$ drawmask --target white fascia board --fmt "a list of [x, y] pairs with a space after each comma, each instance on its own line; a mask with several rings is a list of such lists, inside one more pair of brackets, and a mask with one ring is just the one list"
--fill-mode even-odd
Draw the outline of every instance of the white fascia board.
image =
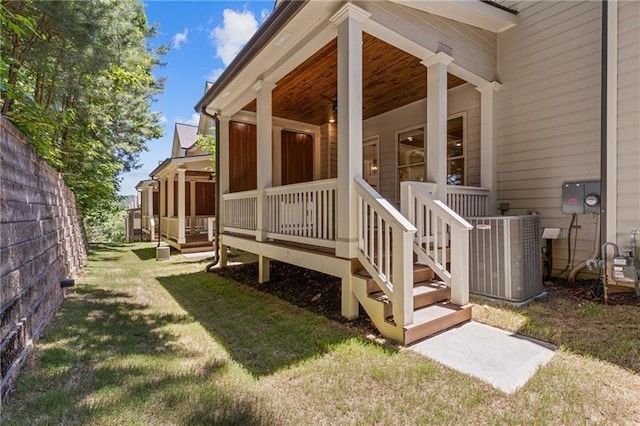
[[211, 155], [209, 154], [195, 156], [171, 158], [170, 160], [166, 160], [153, 171], [151, 175], [153, 177], [163, 177], [170, 174], [174, 174], [177, 169], [184, 165], [189, 166], [199, 165], [199, 163], [203, 163], [202, 166], [206, 166], [205, 162], [211, 160]]
[[474, 26], [497, 33], [499, 33], [511, 28], [517, 24], [517, 17], [513, 14], [498, 8], [481, 2], [477, 0], [441, 0], [437, 1], [429, 0], [389, 0], [389, 1], [429, 13]]

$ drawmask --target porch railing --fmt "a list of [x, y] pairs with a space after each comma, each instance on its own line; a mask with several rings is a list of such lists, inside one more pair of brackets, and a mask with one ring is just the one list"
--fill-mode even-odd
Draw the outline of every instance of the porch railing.
[[[475, 217], [488, 215], [488, 206], [490, 190], [486, 188], [478, 187], [451, 185], [446, 185], [446, 204], [461, 217]], [[418, 188], [427, 193], [437, 196], [437, 186], [435, 183], [423, 182], [411, 182], [413, 187]]]
[[163, 217], [163, 235], [171, 239], [178, 240], [179, 236], [179, 219], [176, 217]]
[[460, 216], [465, 217], [475, 217], [488, 215], [489, 190], [485, 188], [465, 186], [447, 185], [447, 205]]
[[270, 238], [309, 244], [326, 247], [335, 247], [335, 200], [337, 185], [337, 179], [323, 180], [269, 188], [265, 190], [267, 202], [267, 237]]
[[194, 222], [190, 216], [185, 217], [185, 224], [187, 233], [192, 234], [206, 234], [208, 231], [208, 222], [210, 218], [216, 218], [213, 216], [208, 216], [205, 215], [201, 216], [196, 216]]
[[357, 258], [392, 303], [393, 315], [396, 325], [401, 327], [411, 324], [413, 320], [413, 283], [412, 266], [413, 262], [412, 243], [416, 228], [399, 212], [367, 183], [362, 178], [356, 178], [355, 183], [358, 205], [358, 243]]
[[417, 229], [413, 243], [413, 251], [418, 255], [418, 260], [429, 266], [451, 289], [451, 302], [462, 306], [468, 303], [469, 277], [469, 232], [473, 227], [442, 201], [433, 198], [432, 194], [423, 185], [412, 182], [402, 182], [401, 187], [401, 206], [402, 212]]
[[222, 199], [224, 212], [224, 220], [220, 228], [221, 232], [233, 232], [241, 234], [251, 235], [255, 236], [257, 227], [257, 190], [249, 191], [231, 193], [222, 195]]

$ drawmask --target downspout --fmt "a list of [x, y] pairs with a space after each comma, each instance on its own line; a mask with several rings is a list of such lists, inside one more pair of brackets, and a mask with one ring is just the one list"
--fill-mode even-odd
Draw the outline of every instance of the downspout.
[[602, 21], [601, 25], [602, 29], [601, 42], [602, 42], [601, 53], [601, 115], [600, 172], [600, 196], [600, 241], [603, 243], [607, 242], [607, 213], [606, 209], [607, 205], [607, 151], [608, 147], [607, 140], [607, 110], [608, 88], [608, 4], [607, 0], [602, 0]]
[[206, 112], [206, 107], [203, 106], [201, 110], [201, 114], [214, 120], [215, 124], [215, 154], [214, 152], [215, 160], [215, 198], [215, 213], [216, 217], [215, 220], [214, 233], [215, 243], [214, 256], [211, 262], [205, 266], [205, 272], [209, 272], [213, 267], [217, 265], [220, 259], [219, 229], [219, 225], [220, 197], [221, 197], [219, 181], [220, 160], [219, 143], [220, 135], [219, 120], [217, 115], [211, 115]]
[[[150, 179], [158, 183], [158, 232], [157, 241], [158, 239], [157, 247], [160, 247], [161, 239], [161, 214], [160, 210], [161, 190], [161, 184], [159, 180], [153, 177]], [[152, 212], [153, 210], [153, 205], [152, 207]]]

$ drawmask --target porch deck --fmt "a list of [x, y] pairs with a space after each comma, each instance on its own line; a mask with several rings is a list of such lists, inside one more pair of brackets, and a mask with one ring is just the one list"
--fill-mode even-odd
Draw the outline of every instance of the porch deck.
[[[362, 305], [382, 334], [389, 338], [408, 344], [470, 319], [471, 312], [468, 303], [468, 232], [471, 226], [444, 203], [433, 198], [433, 188], [414, 182], [403, 185], [402, 213], [396, 210], [362, 179], [356, 178], [355, 184], [358, 202], [356, 256], [338, 248], [337, 232], [338, 216], [336, 203], [338, 188], [335, 179], [269, 188], [262, 191], [248, 191], [222, 195], [220, 236], [222, 265], [226, 263], [224, 247], [229, 246], [259, 255], [259, 282], [269, 281], [269, 261], [273, 259], [338, 277], [342, 280], [342, 312], [348, 319], [358, 315], [358, 305]], [[486, 194], [477, 188], [467, 191], [459, 189], [454, 190], [457, 208], [466, 212], [484, 208]], [[424, 290], [434, 280], [449, 288], [437, 300], [425, 299]], [[425, 279], [425, 267], [429, 276]]]

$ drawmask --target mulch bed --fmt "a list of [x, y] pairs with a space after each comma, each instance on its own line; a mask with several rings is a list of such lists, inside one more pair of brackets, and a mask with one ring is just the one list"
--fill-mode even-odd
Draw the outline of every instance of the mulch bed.
[[[573, 298], [593, 301], [597, 303], [604, 303], [602, 292], [602, 288], [598, 280], [581, 280], [571, 284], [563, 278], [544, 282], [544, 290], [557, 297], [562, 296], [568, 298]], [[632, 289], [617, 289], [609, 288], [609, 296], [608, 305], [621, 305], [640, 306], [640, 297], [636, 296]]]
[[[270, 282], [258, 284], [258, 263], [248, 263], [229, 266], [213, 270], [216, 274], [225, 277], [263, 292], [271, 294], [302, 308], [325, 316], [340, 323], [359, 327], [368, 333], [379, 334], [364, 310], [360, 307], [360, 317], [353, 320], [347, 320], [341, 316], [341, 280], [335, 277], [292, 265], [276, 261], [271, 261]], [[565, 280], [559, 279], [545, 282], [544, 289], [550, 296], [589, 300], [599, 303], [604, 303], [602, 297], [598, 296], [597, 281], [593, 280], [580, 281], [571, 285]], [[630, 305], [640, 306], [640, 299], [632, 292], [609, 293], [609, 305]]]
[[335, 277], [285, 263], [271, 260], [270, 273], [270, 281], [262, 284], [258, 284], [258, 263], [248, 263], [223, 267], [212, 271], [219, 275], [256, 289], [263, 292], [271, 294], [301, 308], [317, 313], [346, 325], [355, 326], [364, 330], [368, 333], [379, 334], [364, 310], [360, 307], [360, 317], [353, 320], [348, 320], [341, 316], [341, 279]]

